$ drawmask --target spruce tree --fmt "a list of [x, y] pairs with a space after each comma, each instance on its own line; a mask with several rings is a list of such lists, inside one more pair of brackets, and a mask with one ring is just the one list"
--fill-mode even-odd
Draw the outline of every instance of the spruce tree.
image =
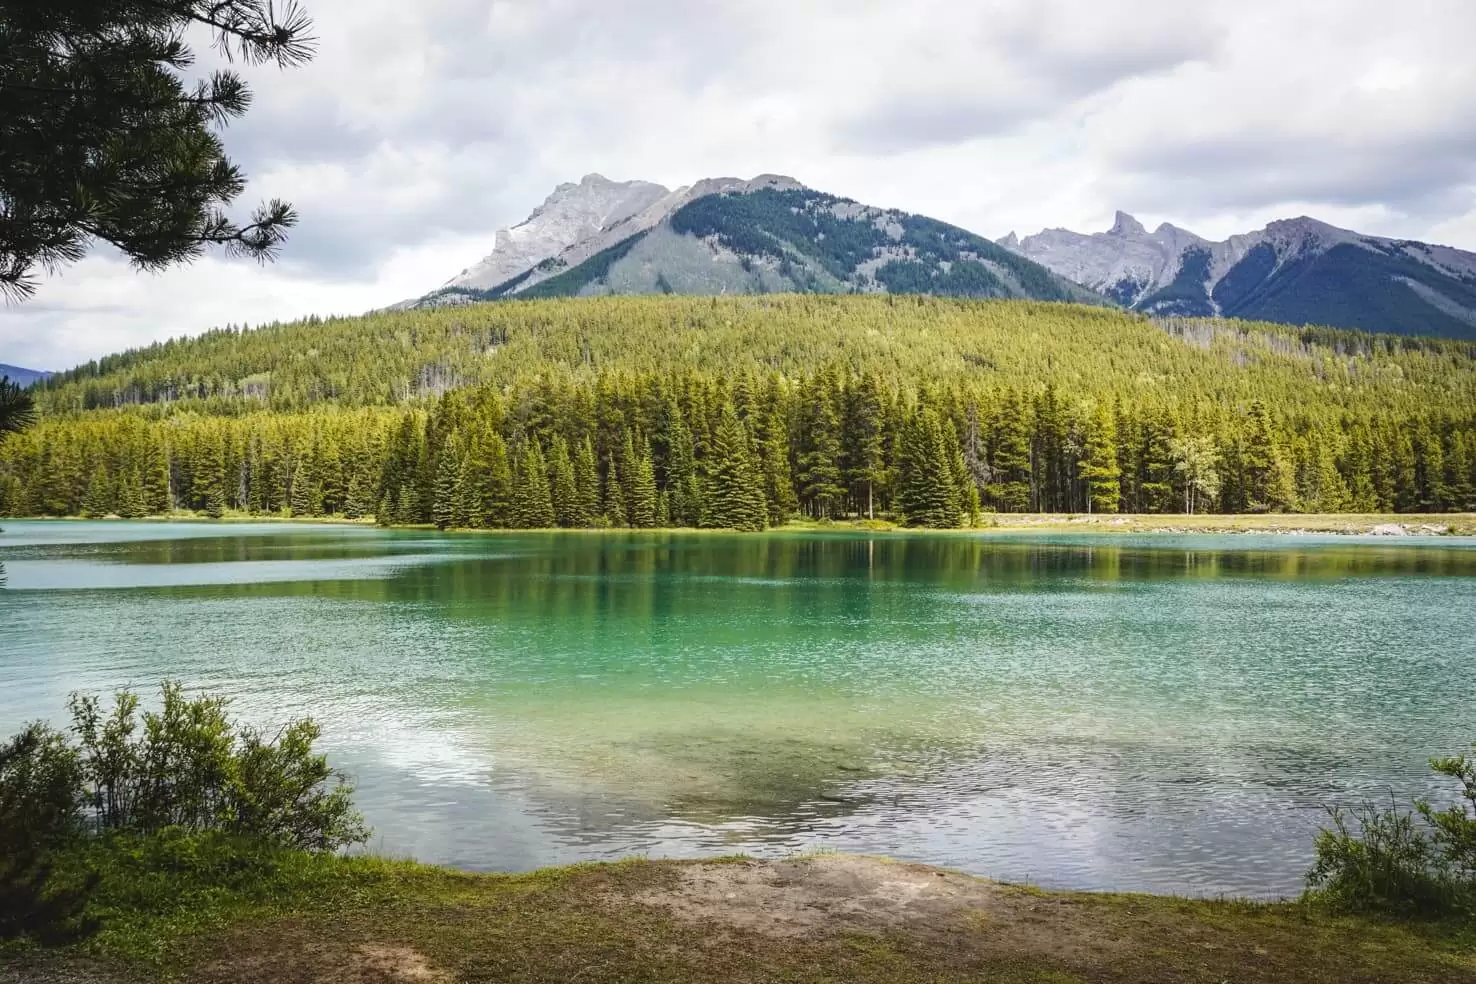
[[1121, 471], [1116, 458], [1117, 446], [1114, 418], [1104, 406], [1099, 406], [1093, 415], [1086, 434], [1083, 455], [1078, 467], [1078, 474], [1086, 486], [1088, 511], [1099, 513], [1118, 513], [1121, 491]]
[[937, 414], [930, 408], [921, 408], [904, 429], [898, 463], [897, 498], [904, 520], [908, 525], [941, 528], [951, 528], [959, 525], [961, 518], [961, 495], [955, 483], [953, 467]]
[[555, 516], [551, 500], [546, 461], [537, 438], [529, 438], [523, 443], [514, 474], [512, 513], [515, 526], [526, 529], [539, 529], [555, 527]]
[[416, 499], [416, 492], [413, 485], [407, 484], [400, 488], [393, 510], [394, 522], [398, 524], [414, 524], [419, 522], [420, 507]]
[[955, 524], [966, 520], [970, 526], [977, 525], [981, 511], [981, 500], [979, 492], [966, 463], [957, 431], [952, 422], [945, 419], [940, 421], [943, 441], [943, 456], [949, 467], [954, 494], [954, 501], [951, 514], [955, 519]]
[[1152, 513], [1172, 512], [1176, 505], [1174, 485], [1174, 462], [1171, 446], [1176, 435], [1172, 423], [1162, 409], [1155, 407], [1146, 414], [1139, 428], [1140, 440], [1137, 457], [1138, 468], [1139, 510]]
[[1067, 448], [1068, 444], [1066, 417], [1053, 383], [1047, 383], [1046, 388], [1035, 400], [1032, 451], [1033, 509], [1042, 512], [1066, 512], [1068, 464]]
[[460, 462], [453, 445], [448, 444], [438, 457], [437, 472], [431, 513], [433, 522], [438, 529], [445, 530], [455, 525], [455, 511], [459, 494]]
[[860, 510], [869, 518], [874, 518], [877, 488], [885, 478], [883, 410], [880, 388], [875, 378], [867, 373], [847, 393], [846, 416], [843, 428], [843, 455], [845, 463], [845, 479]]
[[468, 472], [468, 481], [471, 488], [470, 493], [479, 511], [478, 525], [490, 528], [501, 528], [514, 525], [512, 513], [513, 476], [505, 441], [497, 432], [484, 432], [473, 446]]
[[308, 455], [303, 455], [296, 463], [292, 470], [291, 481], [290, 506], [293, 517], [307, 517], [315, 514], [314, 503], [316, 497], [316, 483], [312, 458]]
[[112, 513], [112, 495], [106, 467], [100, 462], [92, 470], [91, 477], [82, 504], [83, 515], [93, 518], [99, 518]]
[[626, 483], [618, 468], [618, 458], [612, 458], [607, 471], [605, 482], [604, 514], [607, 524], [612, 527], [621, 528], [627, 525], [628, 508], [625, 491]]
[[196, 507], [202, 509], [209, 518], [221, 518], [226, 506], [226, 494], [225, 454], [222, 436], [218, 430], [212, 430], [205, 438], [195, 465], [193, 490], [196, 501]]
[[1002, 511], [1025, 511], [1030, 507], [1032, 485], [1031, 480], [1030, 434], [1025, 410], [1017, 395], [1011, 394], [999, 409], [991, 424], [989, 465], [992, 480], [986, 489], [992, 504]]
[[131, 466], [124, 471], [119, 480], [117, 512], [122, 519], [137, 519], [148, 515], [148, 508], [146, 504], [140, 476], [137, 466]]
[[587, 436], [576, 448], [573, 465], [575, 492], [572, 509], [570, 514], [571, 526], [580, 527], [593, 526], [600, 511], [599, 480], [597, 463], [591, 440]]
[[762, 409], [756, 418], [755, 448], [764, 489], [770, 525], [783, 525], [800, 510], [790, 467], [790, 442], [783, 409], [783, 397], [776, 378], [766, 392]]
[[349, 475], [345, 496], [343, 511], [346, 518], [353, 519], [360, 519], [370, 514], [373, 510], [373, 505], [369, 498], [370, 490], [369, 483], [360, 469], [354, 468]]
[[760, 477], [753, 463], [748, 434], [729, 401], [722, 405], [705, 462], [706, 474], [704, 493], [705, 511], [701, 521], [704, 527], [754, 531], [764, 529], [767, 522], [767, 504], [764, 497]]
[[673, 526], [682, 527], [696, 526], [701, 513], [700, 493], [692, 434], [675, 402], [670, 402], [666, 409], [668, 442], [667, 461], [668, 523]]
[[842, 512], [845, 493], [840, 464], [840, 426], [834, 406], [831, 378], [826, 373], [814, 380], [802, 395], [801, 421], [796, 459], [799, 497], [809, 514], [818, 519], [830, 518]]
[[568, 528], [586, 525], [578, 515], [577, 491], [574, 465], [570, 457], [568, 445], [562, 435], [556, 433], [551, 440], [548, 457], [551, 497], [558, 526]]
[[170, 461], [167, 446], [162, 440], [153, 441], [149, 451], [143, 479], [144, 499], [147, 513], [151, 515], [160, 515], [169, 513], [174, 507], [170, 474]]
[[639, 446], [634, 452], [633, 476], [630, 485], [630, 498], [628, 506], [631, 527], [650, 528], [657, 525], [658, 513], [658, 496], [650, 447], [643, 437]]

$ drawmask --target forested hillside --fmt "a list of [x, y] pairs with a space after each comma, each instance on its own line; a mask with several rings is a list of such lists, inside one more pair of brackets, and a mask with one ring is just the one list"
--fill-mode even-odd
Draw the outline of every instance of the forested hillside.
[[0, 513], [140, 515], [177, 509], [358, 516], [450, 526], [669, 525], [756, 528], [795, 516], [889, 515], [918, 525], [955, 526], [981, 511], [1446, 511], [1476, 506], [1476, 345], [1203, 320], [1160, 323], [1095, 307], [903, 297], [787, 296], [756, 298], [646, 298], [513, 302], [226, 331], [124, 354], [53, 378], [42, 391], [43, 423], [0, 447]]

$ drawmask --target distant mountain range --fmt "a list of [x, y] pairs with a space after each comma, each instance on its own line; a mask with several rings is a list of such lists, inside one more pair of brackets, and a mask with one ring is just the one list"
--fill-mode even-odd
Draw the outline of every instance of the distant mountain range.
[[1263, 229], [1215, 243], [1166, 223], [1149, 233], [1134, 217], [1120, 211], [1111, 230], [1087, 235], [1063, 229], [1049, 229], [1023, 239], [1007, 235], [1000, 244], [1124, 306], [1155, 315], [1222, 316], [1296, 324], [1313, 324], [1405, 334], [1476, 338], [1476, 255], [1449, 247], [1363, 235], [1305, 217], [1272, 222]]
[[1159, 316], [1220, 316], [1418, 335], [1476, 338], [1476, 255], [1449, 247], [1363, 235], [1305, 217], [1273, 222], [1261, 230], [1216, 243], [1166, 223], [1151, 232], [1123, 211], [1110, 230], [1092, 235], [1054, 228], [1020, 239], [1014, 233], [996, 242], [926, 216], [867, 205], [808, 188], [792, 178], [768, 174], [751, 179], [711, 178], [674, 190], [646, 181], [615, 181], [590, 173], [579, 182], [562, 184], [519, 225], [497, 231], [492, 252], [425, 296], [396, 304], [394, 308], [433, 307], [507, 298], [669, 293], [693, 295], [888, 292], [1108, 303]]
[[789, 177], [765, 174], [750, 180], [719, 177], [674, 190], [645, 181], [616, 182], [592, 173], [576, 184], [561, 184], [522, 224], [498, 231], [492, 252], [433, 292], [395, 307], [427, 307], [503, 298], [665, 293], [705, 295], [795, 292], [842, 293], [891, 291], [973, 297], [1000, 297], [1104, 303], [1102, 297], [983, 237], [930, 218], [867, 205], [810, 189]]
[[53, 374], [49, 372], [26, 369], [5, 364], [0, 364], [0, 377], [8, 377], [11, 382], [24, 386], [28, 386]]

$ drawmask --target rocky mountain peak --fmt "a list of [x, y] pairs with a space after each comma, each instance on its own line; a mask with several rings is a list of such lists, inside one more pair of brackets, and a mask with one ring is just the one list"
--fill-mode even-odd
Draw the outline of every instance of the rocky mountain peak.
[[1108, 232], [1109, 235], [1121, 237], [1139, 237], [1147, 235], [1145, 227], [1133, 216], [1119, 209], [1115, 215], [1114, 224]]

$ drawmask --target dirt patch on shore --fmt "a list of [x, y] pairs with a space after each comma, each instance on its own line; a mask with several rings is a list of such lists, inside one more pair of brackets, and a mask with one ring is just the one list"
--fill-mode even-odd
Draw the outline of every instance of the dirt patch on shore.
[[676, 887], [623, 896], [617, 900], [659, 907], [681, 920], [713, 922], [778, 938], [793, 938], [823, 933], [904, 931], [913, 936], [954, 935], [964, 930], [990, 937], [1014, 953], [1050, 952], [1059, 957], [1104, 957], [1118, 949], [1118, 942], [1092, 925], [1063, 921], [1061, 909], [1072, 907], [1072, 901], [932, 867], [871, 857], [837, 855], [776, 862], [744, 861], [687, 864], [680, 868]]
[[451, 979], [447, 974], [433, 969], [425, 957], [416, 950], [407, 947], [370, 944], [359, 947], [357, 955], [362, 962], [362, 978], [370, 980], [383, 980], [406, 984], [448, 984]]
[[453, 984], [458, 977], [436, 967], [422, 952], [410, 946], [379, 942], [353, 943], [319, 935], [310, 928], [293, 922], [277, 924], [267, 947], [258, 943], [240, 948], [228, 960], [208, 962], [197, 970], [191, 979], [216, 984], [269, 981], [273, 984]]

